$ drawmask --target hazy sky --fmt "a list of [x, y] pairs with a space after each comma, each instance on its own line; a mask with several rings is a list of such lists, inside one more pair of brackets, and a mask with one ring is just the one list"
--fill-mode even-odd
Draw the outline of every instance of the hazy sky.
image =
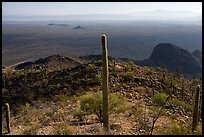
[[27, 16], [40, 15], [57, 15], [78, 14], [113, 14], [130, 13], [148, 11], [162, 10], [175, 11], [189, 11], [197, 13], [201, 15], [202, 13], [202, 2], [2, 2], [2, 14], [3, 16], [12, 15], [23, 15]]

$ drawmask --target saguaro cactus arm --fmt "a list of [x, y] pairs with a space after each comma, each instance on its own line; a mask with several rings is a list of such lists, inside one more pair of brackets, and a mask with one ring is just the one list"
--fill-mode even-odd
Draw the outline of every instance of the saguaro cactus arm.
[[199, 111], [199, 103], [200, 89], [200, 85], [198, 85], [197, 88], [195, 97], [195, 101], [193, 115], [192, 130], [192, 132], [193, 134], [196, 129], [198, 125], [198, 121]]
[[6, 105], [6, 119], [7, 129], [8, 133], [12, 132], [10, 130], [10, 108], [8, 103], [4, 104]]
[[107, 40], [106, 35], [102, 35], [102, 56], [103, 64], [102, 62], [103, 70], [103, 78], [102, 82], [103, 98], [103, 103], [102, 107], [103, 115], [103, 126], [106, 133], [107, 134], [109, 134], [109, 106], [108, 93], [109, 93], [108, 76], [108, 59], [107, 44]]

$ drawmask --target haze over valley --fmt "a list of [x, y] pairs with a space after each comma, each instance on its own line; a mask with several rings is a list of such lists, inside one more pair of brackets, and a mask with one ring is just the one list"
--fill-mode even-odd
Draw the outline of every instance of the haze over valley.
[[186, 24], [177, 22], [161, 21], [153, 21], [149, 20], [143, 21], [142, 20], [136, 21], [135, 20], [131, 21], [97, 20], [91, 20], [87, 21], [81, 20], [71, 20], [69, 21], [4, 21], [2, 25], [2, 61], [3, 65], [11, 65], [24, 60], [48, 56], [54, 54], [80, 56], [94, 54], [101, 54], [101, 40], [100, 38], [102, 34], [106, 34], [108, 38], [108, 43], [109, 55], [118, 58], [126, 58], [136, 60], [140, 60], [147, 59], [151, 54], [154, 47], [160, 43], [171, 43], [192, 52], [196, 50], [202, 50], [202, 26], [195, 24]]

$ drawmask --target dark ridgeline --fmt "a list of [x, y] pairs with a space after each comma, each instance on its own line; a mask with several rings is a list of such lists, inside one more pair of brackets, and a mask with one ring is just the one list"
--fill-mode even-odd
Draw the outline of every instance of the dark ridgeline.
[[49, 23], [48, 26], [57, 26], [66, 27], [70, 25], [66, 24], [59, 24]]
[[81, 25], [78, 26], [72, 29], [75, 30], [84, 30], [86, 28], [79, 26]]
[[[175, 45], [173, 45], [169, 43], [162, 43], [160, 44], [159, 44], [154, 48], [152, 53], [150, 57], [148, 59], [141, 61], [135, 61], [136, 64], [143, 66], [159, 67], [167, 69], [169, 71], [173, 72], [178, 73], [178, 72], [186, 75], [190, 75], [193, 76], [193, 75], [197, 76], [201, 75], [202, 71], [202, 65], [200, 65], [200, 60], [201, 59], [202, 53], [200, 54], [201, 53], [197, 51], [192, 54], [186, 50], [183, 49]], [[196, 57], [201, 58], [197, 60]]]
[[200, 63], [200, 64], [202, 68], [202, 52], [200, 50], [196, 50], [192, 52], [193, 57]]
[[56, 69], [60, 67], [60, 66], [64, 68], [76, 67], [75, 66], [85, 63], [84, 62], [84, 61], [76, 57], [66, 57], [58, 55], [51, 55], [53, 56], [44, 57], [46, 58], [41, 58], [33, 62], [25, 62], [20, 64], [15, 67], [15, 69], [27, 69], [32, 67], [33, 66], [45, 67], [46, 66], [47, 68]]

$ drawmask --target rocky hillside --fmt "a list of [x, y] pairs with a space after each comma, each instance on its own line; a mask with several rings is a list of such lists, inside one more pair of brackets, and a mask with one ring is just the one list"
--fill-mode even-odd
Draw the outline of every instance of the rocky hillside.
[[51, 70], [56, 70], [69, 68], [74, 67], [81, 64], [85, 63], [85, 61], [80, 59], [81, 58], [75, 57], [70, 57], [72, 56], [67, 57], [58, 55], [51, 55], [53, 56], [44, 57], [46, 58], [41, 58], [33, 62], [27, 62], [20, 64], [16, 66], [15, 65], [15, 69], [30, 69], [34, 68], [36, 70], [45, 68]]
[[202, 65], [200, 65], [200, 60], [195, 59], [195, 57], [198, 58], [196, 57], [201, 58], [199, 57], [203, 55], [202, 54], [201, 52], [198, 56], [197, 52], [192, 53], [197, 55], [194, 55], [194, 57], [191, 53], [175, 45], [173, 45], [169, 43], [163, 43], [158, 45], [153, 49], [151, 56], [147, 59], [142, 61], [135, 62], [138, 64], [143, 66], [160, 67], [167, 69], [169, 71], [176, 73], [182, 73], [186, 75], [196, 76], [200, 76], [201, 78], [202, 70]]
[[[83, 113], [79, 111], [81, 107], [81, 98], [88, 93], [95, 93], [102, 90], [101, 84], [102, 76], [102, 64], [101, 60], [95, 61], [89, 61], [76, 58], [72, 58], [55, 55], [36, 61], [34, 65], [41, 64], [50, 64], [45, 66], [45, 69], [37, 69], [33, 67], [31, 72], [30, 69], [14, 69], [5, 67], [3, 72], [2, 81], [2, 134], [6, 134], [4, 103], [9, 102], [11, 110], [11, 135], [31, 135], [35, 134], [40, 135], [68, 134], [77, 135], [92, 135], [103, 134], [102, 126], [96, 114], [92, 113]], [[154, 128], [153, 135], [168, 134], [191, 134], [192, 115], [194, 103], [194, 99], [196, 87], [199, 83], [202, 88], [202, 81], [197, 79], [189, 80], [160, 68], [143, 67], [136, 65], [131, 61], [125, 62], [119, 62], [113, 58], [109, 63], [109, 83], [110, 93], [118, 96], [128, 102], [129, 108], [123, 112], [115, 112], [110, 114], [110, 133], [114, 135], [128, 134], [135, 135], [149, 135]], [[67, 66], [60, 69], [51, 69], [46, 67], [53, 66], [52, 68], [59, 66], [59, 59], [63, 62], [62, 64]], [[199, 125], [196, 134], [201, 134], [202, 120], [200, 114], [199, 119]], [[159, 115], [154, 127], [152, 121]], [[168, 102], [164, 102], [168, 97]], [[202, 102], [202, 98], [199, 100]]]

